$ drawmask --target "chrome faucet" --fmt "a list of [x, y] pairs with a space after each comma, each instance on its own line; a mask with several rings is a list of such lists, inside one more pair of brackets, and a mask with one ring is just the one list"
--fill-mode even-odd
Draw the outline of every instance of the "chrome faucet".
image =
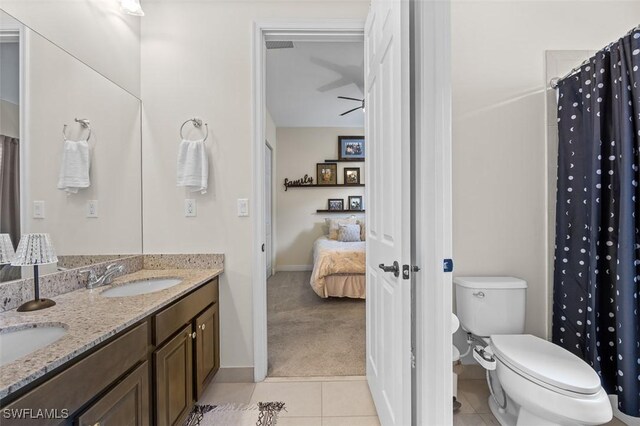
[[111, 284], [112, 281], [115, 274], [120, 273], [124, 271], [124, 265], [119, 265], [114, 263], [107, 266], [105, 271], [99, 278], [94, 269], [87, 269], [79, 271], [82, 274], [87, 274], [88, 278], [86, 286], [87, 289], [91, 289], [105, 285]]

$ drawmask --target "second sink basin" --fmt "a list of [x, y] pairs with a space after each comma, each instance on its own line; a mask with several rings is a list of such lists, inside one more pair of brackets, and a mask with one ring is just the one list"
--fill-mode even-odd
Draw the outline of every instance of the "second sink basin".
[[19, 358], [51, 344], [62, 337], [67, 333], [67, 326], [63, 324], [58, 323], [56, 324], [30, 324], [19, 326], [14, 328], [0, 329], [0, 366], [10, 363]]
[[102, 292], [101, 295], [107, 297], [123, 297], [139, 295], [151, 293], [163, 290], [172, 287], [181, 283], [183, 279], [173, 278], [157, 278], [155, 279], [143, 280], [135, 281], [113, 287]]

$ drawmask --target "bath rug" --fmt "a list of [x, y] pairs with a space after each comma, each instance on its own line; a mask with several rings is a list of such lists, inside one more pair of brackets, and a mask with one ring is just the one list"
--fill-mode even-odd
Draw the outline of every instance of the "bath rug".
[[281, 402], [260, 402], [256, 404], [244, 405], [235, 404], [213, 405], [195, 405], [183, 426], [273, 426], [277, 424], [278, 415], [285, 407], [285, 403]]

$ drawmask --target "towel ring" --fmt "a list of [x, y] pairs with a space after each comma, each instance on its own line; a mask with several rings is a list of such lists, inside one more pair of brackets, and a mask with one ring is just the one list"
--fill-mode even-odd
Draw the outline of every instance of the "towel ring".
[[[87, 119], [82, 119], [74, 118], [75, 122], [80, 124], [80, 126], [86, 129], [88, 129], [89, 133], [86, 140], [88, 142], [91, 136], [92, 132], [90, 125], [90, 121]], [[66, 132], [66, 130], [68, 126], [64, 123], [62, 132], [64, 140], [67, 141]]]
[[190, 118], [192, 119], [187, 119], [182, 125], [180, 128], [180, 136], [182, 140], [184, 140], [183, 129], [186, 124], [190, 122], [192, 122], [194, 127], [199, 128], [201, 128], [203, 124], [204, 124], [206, 131], [205, 136], [203, 140], [204, 143], [208, 137], [208, 124], [203, 122], [200, 118]]

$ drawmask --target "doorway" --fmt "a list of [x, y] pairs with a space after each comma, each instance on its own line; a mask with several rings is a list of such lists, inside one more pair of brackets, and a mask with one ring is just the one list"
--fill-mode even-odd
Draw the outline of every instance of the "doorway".
[[[395, 40], [412, 44], [410, 63], [406, 55], [396, 77], [404, 79], [401, 88], [413, 107], [410, 115], [402, 116], [411, 124], [412, 156], [417, 164], [411, 179], [415, 184], [412, 189], [411, 250], [398, 259], [406, 265], [420, 265], [420, 274], [410, 272], [407, 284], [415, 288], [415, 346], [402, 346], [400, 355], [372, 367], [391, 379], [369, 383], [380, 419], [386, 424], [451, 424], [451, 418], [451, 364], [451, 341], [450, 326], [451, 304], [451, 276], [442, 271], [443, 260], [451, 256], [450, 187], [450, 133], [449, 2], [428, 3], [403, 1], [387, 3], [374, 0], [370, 10], [378, 12], [379, 20], [369, 21], [370, 29], [391, 22], [401, 30]], [[266, 261], [260, 248], [265, 236], [263, 211], [265, 195], [263, 189], [265, 110], [265, 41], [283, 39], [307, 40], [312, 37], [334, 40], [362, 36], [365, 22], [323, 21], [256, 23], [254, 29], [254, 137], [253, 162], [256, 175], [253, 192], [258, 215], [254, 219], [254, 257], [253, 267], [254, 341], [254, 377], [256, 382], [262, 382], [267, 376], [267, 322]], [[394, 370], [403, 389], [402, 399], [384, 400], [393, 389], [383, 389], [384, 383], [391, 384]], [[381, 19], [392, 3], [400, 8], [393, 19]], [[391, 274], [405, 265], [384, 264]], [[412, 376], [414, 385], [408, 393], [405, 387]], [[379, 273], [377, 265], [372, 265], [371, 273]], [[381, 305], [390, 314], [391, 306]], [[375, 41], [385, 41], [382, 37], [375, 36]], [[381, 353], [391, 349], [383, 345]], [[411, 334], [402, 329], [404, 338]], [[404, 366], [397, 371], [396, 362]], [[408, 87], [415, 88], [409, 96]], [[379, 322], [378, 327], [391, 323]], [[411, 367], [411, 359], [415, 359], [415, 366]], [[406, 78], [410, 75], [411, 86]]]

